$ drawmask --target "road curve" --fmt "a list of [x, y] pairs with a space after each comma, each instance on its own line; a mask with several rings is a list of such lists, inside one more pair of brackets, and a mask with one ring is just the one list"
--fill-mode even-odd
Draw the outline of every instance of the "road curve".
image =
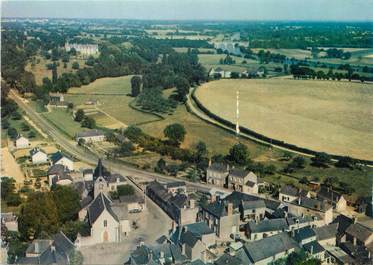
[[[10, 98], [12, 98], [22, 110], [26, 112], [30, 119], [59, 145], [69, 154], [79, 160], [92, 165], [96, 165], [99, 158], [99, 156], [77, 145], [75, 141], [59, 131], [55, 126], [51, 124], [41, 115], [34, 110], [34, 109], [24, 102], [22, 98], [12, 89], [9, 94]], [[129, 176], [151, 180], [158, 179], [158, 180], [167, 182], [176, 180], [180, 181], [180, 178], [172, 177], [150, 172], [145, 171], [130, 167], [108, 159], [102, 158], [103, 164], [108, 168], [114, 172], [119, 173], [125, 176]], [[188, 186], [197, 190], [207, 191], [215, 187], [210, 185], [199, 183], [190, 182], [183, 179]], [[220, 190], [229, 191], [224, 189]]]

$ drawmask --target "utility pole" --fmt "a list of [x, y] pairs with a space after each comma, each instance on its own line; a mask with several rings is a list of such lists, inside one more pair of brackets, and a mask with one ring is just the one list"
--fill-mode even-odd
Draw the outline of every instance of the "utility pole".
[[239, 139], [240, 130], [239, 125], [239, 90], [236, 90], [236, 138], [238, 142]]

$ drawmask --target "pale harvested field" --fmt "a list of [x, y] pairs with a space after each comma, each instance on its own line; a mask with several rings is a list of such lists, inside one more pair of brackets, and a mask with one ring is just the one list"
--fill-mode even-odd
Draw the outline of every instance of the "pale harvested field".
[[5, 176], [12, 177], [17, 183], [17, 187], [19, 187], [19, 185], [23, 184], [25, 177], [20, 167], [16, 162], [14, 158], [9, 151], [7, 147], [1, 149], [1, 176]]
[[292, 80], [266, 79], [268, 80], [223, 80], [206, 83], [197, 90], [196, 94], [202, 104], [214, 113], [226, 119], [235, 121], [236, 95], [236, 89], [240, 90], [240, 124], [261, 134], [293, 144], [318, 151], [323, 151], [334, 154], [346, 155], [363, 159], [372, 159], [373, 155], [373, 87], [369, 84], [353, 83], [347, 82]]

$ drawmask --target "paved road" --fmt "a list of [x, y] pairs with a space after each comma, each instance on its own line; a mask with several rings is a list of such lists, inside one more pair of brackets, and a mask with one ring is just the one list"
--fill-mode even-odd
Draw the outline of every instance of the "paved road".
[[[77, 145], [75, 141], [60, 131], [46, 120], [40, 113], [38, 113], [23, 100], [16, 92], [12, 90], [9, 95], [28, 116], [40, 128], [68, 153], [74, 157], [86, 163], [93, 165], [97, 164], [99, 156]], [[181, 179], [173, 177], [152, 173], [127, 166], [112, 160], [106, 159], [103, 158], [103, 164], [108, 168], [117, 173], [127, 176], [131, 176], [148, 180], [152, 180], [156, 179], [167, 182]], [[206, 191], [214, 187], [206, 184], [189, 182], [184, 180], [189, 187], [199, 190]]]

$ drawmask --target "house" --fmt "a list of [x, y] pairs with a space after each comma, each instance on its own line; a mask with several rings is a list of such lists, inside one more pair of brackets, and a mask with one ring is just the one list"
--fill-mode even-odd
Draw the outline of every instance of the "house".
[[36, 147], [31, 150], [30, 149], [30, 153], [31, 159], [33, 164], [38, 164], [47, 163], [48, 159], [47, 154], [41, 149], [37, 147]]
[[215, 233], [208, 227], [206, 223], [202, 222], [197, 223], [189, 224], [182, 227], [177, 227], [175, 231], [171, 234], [170, 239], [176, 245], [180, 247], [182, 254], [186, 256], [190, 261], [199, 260], [206, 261], [207, 257], [206, 252], [208, 248], [215, 245], [216, 243]]
[[254, 240], [258, 240], [284, 232], [288, 230], [288, 226], [287, 222], [285, 218], [281, 218], [277, 219], [269, 219], [263, 220], [257, 223], [258, 222], [250, 221], [248, 222], [245, 228], [245, 233], [249, 240], [254, 241]]
[[258, 192], [258, 177], [252, 172], [247, 171], [239, 168], [234, 168], [229, 171], [228, 182], [228, 188], [231, 188], [237, 191], [250, 194], [257, 194]]
[[90, 227], [90, 233], [87, 235], [82, 235], [78, 234], [77, 241], [76, 239], [75, 243], [78, 247], [83, 246], [101, 243], [114, 242], [121, 242], [125, 236], [127, 236], [130, 231], [130, 224], [128, 218], [125, 216], [118, 216], [112, 208], [110, 199], [101, 192], [92, 202], [88, 207], [86, 216], [85, 221]]
[[206, 180], [208, 184], [217, 185], [215, 186], [223, 187], [226, 185], [228, 174], [229, 176], [229, 166], [221, 163], [212, 163], [207, 169], [206, 176]]
[[65, 48], [66, 52], [68, 52], [75, 48], [75, 51], [80, 53], [85, 56], [92, 55], [99, 53], [99, 49], [97, 44], [86, 44], [70, 43], [66, 42], [68, 43], [65, 43]]
[[215, 68], [217, 69], [212, 68], [209, 73], [209, 76], [215, 78], [215, 79], [224, 78], [231, 78], [231, 72], [229, 71], [225, 71], [220, 67]]
[[249, 220], [259, 221], [263, 219], [264, 219], [266, 211], [266, 205], [264, 200], [256, 200], [252, 201], [242, 201], [241, 206], [241, 218], [245, 223]]
[[14, 144], [17, 149], [26, 148], [28, 148], [30, 145], [29, 140], [25, 137], [21, 135], [18, 135], [18, 136], [15, 141]]
[[281, 188], [279, 192], [279, 200], [281, 201], [288, 202], [292, 202], [297, 200], [299, 195], [299, 190], [295, 187], [291, 185], [286, 185], [282, 187]]
[[18, 232], [18, 219], [17, 217], [14, 213], [10, 212], [8, 213], [1, 213], [1, 225], [4, 225], [8, 231], [11, 231]]
[[71, 176], [69, 174], [69, 170], [64, 166], [60, 164], [57, 164], [53, 165], [48, 169], [47, 174], [50, 187], [53, 185], [68, 185], [72, 184], [73, 180]]
[[67, 108], [68, 104], [65, 100], [64, 102], [64, 98], [63, 94], [59, 93], [49, 93], [49, 105], [54, 107], [58, 107]]
[[54, 235], [53, 235], [51, 239], [36, 239], [30, 244], [26, 250], [25, 257], [22, 258], [16, 263], [19, 264], [70, 264], [70, 255], [75, 249], [74, 243], [62, 232], [60, 232]]
[[346, 230], [346, 236], [345, 240], [352, 243], [356, 246], [357, 245], [364, 246], [366, 247], [373, 246], [373, 230], [362, 224], [355, 221], [354, 223], [349, 226]]
[[218, 237], [222, 239], [226, 239], [233, 235], [235, 236], [239, 231], [240, 219], [240, 213], [238, 209], [235, 209], [233, 203], [225, 201], [218, 199], [213, 199], [213, 201], [206, 205], [201, 207], [201, 211], [197, 220], [206, 222], [209, 227], [215, 232]]
[[336, 238], [338, 230], [338, 225], [337, 223], [333, 223], [328, 225], [313, 228], [314, 232], [315, 232], [317, 241], [324, 247], [327, 246], [336, 246], [337, 243]]
[[93, 129], [91, 130], [87, 130], [76, 134], [76, 140], [78, 143], [80, 139], [84, 140], [86, 144], [87, 143], [98, 142], [106, 140], [105, 139], [105, 135], [103, 131], [97, 129]]
[[168, 192], [164, 185], [163, 185], [157, 181], [153, 181], [146, 186], [146, 195], [150, 198], [170, 216], [177, 224], [182, 225], [193, 223], [196, 221], [196, 217], [198, 212], [198, 208], [195, 204], [195, 200], [190, 198], [185, 194]]
[[[187, 258], [181, 253], [179, 248], [175, 244], [164, 243], [159, 245], [153, 246], [148, 246], [141, 243], [130, 255], [129, 261], [124, 264], [135, 265], [149, 265], [178, 264], [186, 264]], [[193, 265], [200, 265], [200, 263], [196, 263]]]
[[324, 185], [321, 185], [320, 189], [317, 193], [317, 198], [320, 200], [325, 200], [329, 202], [336, 210], [336, 211], [340, 212], [345, 211], [347, 206], [347, 202], [343, 195], [339, 194], [338, 192], [334, 191], [330, 188]]
[[51, 155], [51, 161], [53, 165], [59, 164], [62, 165], [67, 168], [71, 171], [75, 170], [74, 169], [74, 163], [72, 159], [62, 153], [62, 152], [59, 151]]
[[299, 250], [299, 247], [296, 241], [287, 235], [287, 233], [281, 233], [253, 242], [246, 243], [243, 248], [236, 256], [240, 256], [242, 260], [250, 261], [244, 264], [264, 265], [269, 264], [277, 260], [285, 257], [295, 251]]

